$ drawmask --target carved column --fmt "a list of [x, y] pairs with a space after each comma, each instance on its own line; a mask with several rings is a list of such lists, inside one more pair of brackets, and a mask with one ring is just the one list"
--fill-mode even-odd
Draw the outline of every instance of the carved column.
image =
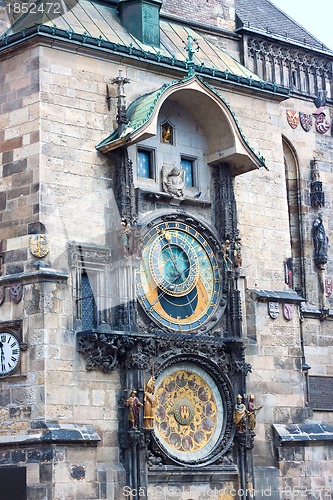
[[226, 330], [230, 336], [241, 337], [241, 310], [240, 295], [237, 286], [237, 280], [241, 263], [240, 255], [241, 245], [237, 227], [237, 213], [236, 202], [234, 192], [234, 179], [230, 172], [229, 165], [221, 164], [213, 170], [213, 185], [215, 213], [215, 224], [218, 234], [220, 240], [223, 244], [222, 249], [224, 260], [226, 260], [225, 252], [228, 252], [227, 258], [229, 263], [224, 262], [223, 273], [224, 290], [223, 291], [227, 304], [225, 319], [226, 323]]

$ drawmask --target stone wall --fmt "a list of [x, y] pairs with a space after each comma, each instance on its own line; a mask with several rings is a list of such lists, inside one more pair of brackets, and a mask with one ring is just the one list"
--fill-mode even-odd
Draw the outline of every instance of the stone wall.
[[1, 140], [0, 151], [2, 170], [2, 175], [0, 179], [0, 207], [2, 211], [2, 217], [0, 222], [1, 240], [11, 240], [8, 248], [2, 248], [6, 253], [6, 272], [9, 274], [23, 270], [22, 262], [28, 260], [26, 242], [21, 241], [30, 231], [32, 225], [39, 220], [39, 117], [39, 50], [36, 48], [0, 61], [0, 136]]
[[[52, 477], [57, 484], [51, 494], [45, 484], [51, 481], [50, 460], [38, 447], [19, 456], [11, 449], [6, 450], [4, 461], [26, 465], [31, 491], [39, 488], [56, 500], [64, 495], [117, 498], [113, 483], [123, 484], [124, 478], [119, 456], [117, 436], [119, 418], [118, 409], [123, 398], [117, 373], [107, 374], [87, 370], [82, 355], [77, 352], [74, 321], [76, 272], [68, 263], [68, 241], [106, 246], [112, 222], [119, 219], [110, 180], [117, 172], [113, 160], [96, 152], [95, 145], [116, 128], [115, 87], [111, 86], [111, 111], [107, 111], [106, 86], [118, 73], [120, 65], [116, 62], [63, 51], [45, 46], [26, 50], [0, 62], [0, 148], [2, 175], [0, 182], [1, 239], [5, 240], [5, 273], [10, 274], [31, 271], [40, 259], [33, 258], [28, 251], [30, 235], [45, 227], [49, 237], [50, 253], [42, 261], [64, 275], [59, 279], [24, 283], [24, 300], [18, 304], [9, 301], [7, 289], [5, 302], [1, 307], [1, 321], [22, 320], [22, 337], [29, 347], [22, 355], [21, 372], [10, 379], [0, 394], [2, 404], [0, 438], [10, 434], [25, 436], [31, 431], [31, 422], [46, 421], [68, 424], [92, 425], [101, 441], [92, 448], [51, 448], [57, 457]], [[302, 328], [305, 360], [311, 367], [310, 374], [332, 376], [331, 321], [319, 321], [320, 298], [317, 271], [313, 259], [312, 225], [317, 211], [310, 204], [310, 160], [318, 158], [327, 204], [324, 209], [324, 222], [332, 242], [332, 166], [331, 137], [288, 127], [285, 110], [293, 107], [311, 114], [314, 105], [308, 101], [289, 100], [279, 105], [278, 101], [230, 92], [230, 87], [216, 86], [230, 104], [249, 143], [264, 156], [269, 170], [262, 169], [238, 176], [235, 180], [239, 227], [242, 239], [244, 289], [286, 290], [283, 263], [291, 254], [282, 133], [293, 151], [297, 152], [306, 269], [307, 305], [313, 312], [301, 325], [298, 306], [294, 306], [294, 317], [289, 321], [283, 317], [281, 303], [279, 318], [269, 317], [267, 304], [243, 293], [245, 332], [247, 336], [246, 360], [253, 366], [248, 381], [248, 392], [256, 394], [256, 403], [264, 406], [258, 414], [254, 452], [256, 465], [273, 468], [274, 484], [276, 488], [276, 464], [285, 486], [302, 486], [300, 478], [306, 478], [306, 485], [329, 487], [323, 478], [325, 460], [332, 460], [327, 447], [321, 446], [281, 451], [277, 464], [272, 429], [273, 422], [286, 425], [303, 421], [305, 416], [306, 380], [302, 368]], [[123, 74], [132, 81], [126, 87], [127, 105], [140, 95], [159, 87], [172, 77], [122, 63]], [[217, 11], [208, 3], [209, 10], [190, 1], [188, 12], [190, 18], [232, 30], [233, 5], [216, 5]], [[163, 11], [184, 16], [184, 3], [179, 11], [177, 2], [165, 0]], [[208, 190], [208, 171], [202, 162], [202, 186]], [[209, 219], [210, 208], [201, 211], [195, 207], [192, 212]], [[129, 151], [135, 165], [136, 146]], [[327, 266], [328, 276], [333, 274], [331, 259]], [[333, 309], [332, 295], [326, 302]], [[153, 210], [154, 206], [146, 204], [143, 208]], [[214, 21], [208, 16], [214, 11]], [[150, 144], [158, 146], [154, 138]], [[144, 186], [136, 179], [136, 186]]]
[[[281, 498], [290, 498], [299, 496], [303, 496], [307, 498], [329, 498], [332, 494], [332, 448], [330, 439], [332, 439], [332, 428], [315, 423], [300, 425], [296, 430], [297, 435], [293, 435], [296, 441], [287, 443], [277, 448], [277, 465], [281, 474], [280, 489]], [[320, 431], [325, 434], [321, 436], [315, 433], [321, 427], [325, 428]], [[301, 437], [305, 436], [306, 446]], [[290, 429], [298, 426], [289, 426]], [[306, 427], [307, 433], [304, 432]], [[313, 441], [309, 443], [309, 439]]]
[[235, 15], [234, 0], [225, 0], [222, 2], [215, 0], [200, 0], [196, 2], [192, 0], [182, 0], [181, 2], [176, 0], [164, 0], [161, 10], [161, 13], [166, 13], [178, 16], [182, 19], [186, 19], [225, 29], [232, 31], [235, 27]]

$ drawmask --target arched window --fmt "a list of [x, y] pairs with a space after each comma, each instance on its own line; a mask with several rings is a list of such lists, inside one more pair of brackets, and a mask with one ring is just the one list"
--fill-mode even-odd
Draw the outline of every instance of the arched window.
[[288, 285], [304, 296], [305, 292], [304, 250], [301, 204], [301, 195], [300, 188], [299, 169], [296, 152], [287, 140], [283, 138], [283, 144], [287, 197], [289, 217], [290, 240], [291, 246], [291, 262], [286, 263], [289, 269], [292, 268], [292, 275], [291, 280], [289, 275], [289, 281]]

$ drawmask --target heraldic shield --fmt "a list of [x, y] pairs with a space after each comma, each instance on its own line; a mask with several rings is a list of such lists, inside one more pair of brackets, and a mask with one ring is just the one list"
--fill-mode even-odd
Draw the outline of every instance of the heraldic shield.
[[302, 127], [306, 132], [310, 131], [311, 128], [313, 123], [313, 118], [311, 114], [300, 112], [299, 114], [300, 118], [300, 122]]

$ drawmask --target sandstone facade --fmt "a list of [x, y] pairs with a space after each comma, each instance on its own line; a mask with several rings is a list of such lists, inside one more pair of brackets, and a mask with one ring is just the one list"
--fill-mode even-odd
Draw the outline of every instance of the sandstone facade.
[[[117, 34], [117, 43], [109, 34], [108, 45], [80, 29], [74, 23], [72, 31], [45, 24], [29, 39], [24, 32], [16, 45], [15, 32], [0, 40], [0, 239], [2, 243], [0, 287], [0, 334], [9, 331], [21, 342], [20, 361], [15, 371], [2, 374], [0, 393], [0, 469], [12, 466], [25, 472], [26, 499], [120, 499], [130, 495], [155, 500], [161, 491], [165, 498], [204, 499], [215, 490], [216, 498], [246, 498], [241, 490], [253, 483], [258, 497], [285, 498], [304, 492], [312, 499], [320, 491], [331, 495], [333, 466], [331, 454], [333, 409], [325, 384], [332, 382], [333, 347], [332, 342], [333, 294], [329, 294], [329, 280], [333, 275], [332, 251], [330, 246], [322, 270], [315, 260], [313, 228], [320, 209], [327, 237], [332, 241], [332, 135], [316, 131], [314, 120], [309, 131], [288, 125], [287, 112], [293, 110], [312, 116], [317, 109], [313, 94], [323, 95], [314, 83], [310, 93], [273, 79], [256, 65], [251, 50], [243, 54], [249, 34], [236, 30], [234, 2], [207, 2], [200, 11], [195, 3], [164, 1], [161, 11], [176, 33], [179, 23], [207, 38], [211, 52], [225, 49], [255, 73], [245, 77], [240, 63], [217, 75], [196, 64], [193, 77], [187, 70], [192, 57], [175, 44], [173, 64], [135, 41], [133, 46], [122, 44], [123, 31], [113, 5], [108, 7], [109, 25]], [[216, 336], [229, 360], [222, 370], [220, 359], [184, 337], [167, 349], [163, 344], [168, 328], [161, 330], [137, 301], [136, 274], [140, 258], [124, 235], [123, 216], [131, 230], [145, 228], [167, 214], [197, 220], [218, 243], [220, 251], [228, 238], [234, 243], [238, 234], [241, 238], [242, 267], [219, 259], [220, 274], [224, 282], [221, 318], [209, 320], [193, 333], [209, 344]], [[257, 413], [256, 435], [235, 430], [229, 398], [224, 395], [224, 440], [196, 467], [188, 453], [181, 464], [163, 448], [150, 448], [151, 434], [129, 429], [125, 401], [134, 386], [143, 401], [145, 384], [155, 369], [157, 381], [163, 376], [163, 355], [171, 367], [183, 362], [204, 367], [215, 362], [217, 391], [223, 393], [225, 380], [234, 406], [238, 391], [245, 397], [253, 393], [262, 409]], [[180, 167], [183, 160], [193, 161], [193, 181], [177, 199], [163, 187], [163, 168]], [[127, 112], [134, 106], [136, 112], [129, 123], [119, 121], [119, 91], [114, 81], [121, 76], [129, 80], [125, 87]], [[152, 153], [154, 172], [146, 177], [139, 175], [139, 150]], [[326, 200], [323, 206], [313, 203], [313, 180], [321, 181]], [[46, 255], [32, 254], [32, 239], [41, 235], [47, 238]], [[332, 127], [332, 94], [326, 85], [325, 118]], [[103, 20], [96, 14], [91, 26], [76, 5], [81, 23], [92, 30]], [[165, 122], [173, 127], [173, 143], [163, 142], [162, 132]], [[332, 53], [315, 50], [317, 58], [332, 62]], [[141, 99], [156, 91], [146, 110]], [[287, 280], [286, 262], [292, 260], [292, 279]], [[275, 302], [276, 319], [271, 316], [269, 303]], [[317, 391], [322, 389], [326, 400], [318, 403]], [[332, 73], [326, 77], [332, 86]]]

